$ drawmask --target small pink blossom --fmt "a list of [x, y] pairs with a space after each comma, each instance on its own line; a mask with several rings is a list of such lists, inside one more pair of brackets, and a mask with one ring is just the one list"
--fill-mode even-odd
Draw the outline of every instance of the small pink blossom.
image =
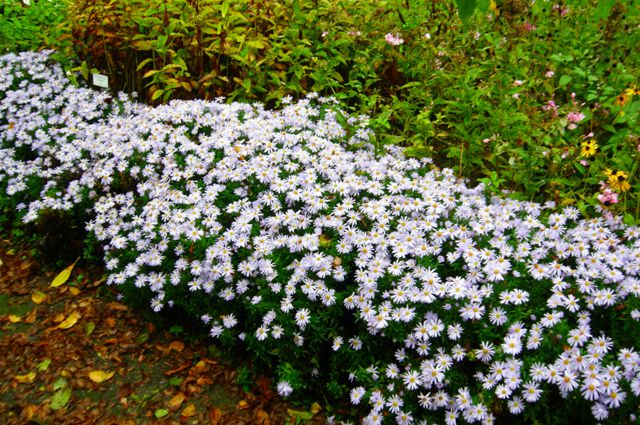
[[402, 39], [400, 34], [396, 33], [387, 33], [385, 37], [385, 41], [389, 44], [393, 46], [397, 46], [403, 44], [404, 40]]
[[545, 105], [541, 108], [545, 111], [550, 112], [554, 115], [552, 116], [557, 116], [558, 114], [557, 109], [558, 111], [558, 106], [556, 105], [554, 100], [549, 100], [546, 105]]
[[423, 37], [428, 40], [432, 39], [431, 38], [431, 34], [429, 33], [425, 33]]
[[556, 4], [552, 7], [552, 10], [555, 12], [559, 12], [560, 16], [564, 16], [568, 14], [569, 10], [569, 8], [561, 6], [562, 5]]
[[587, 160], [583, 159], [579, 161], [580, 164], [586, 167], [587, 165], [588, 167], [589, 163]]
[[537, 27], [529, 22], [527, 22], [523, 25], [523, 29], [528, 32], [536, 31]]
[[585, 115], [583, 113], [579, 112], [571, 112], [567, 114], [567, 120], [571, 123], [577, 123], [581, 121], [585, 118]]
[[520, 98], [520, 94], [518, 93], [514, 93], [512, 96], [513, 98], [518, 99]]
[[513, 83], [514, 86], [522, 86], [524, 83], [524, 81], [522, 80], [515, 80]]
[[600, 181], [600, 185], [601, 185], [600, 189], [602, 193], [597, 196], [597, 198], [600, 202], [606, 206], [618, 203], [618, 194], [610, 189], [606, 183]]
[[545, 73], [545, 77], [548, 78], [552, 78], [555, 74], [555, 72], [551, 70], [549, 70]]

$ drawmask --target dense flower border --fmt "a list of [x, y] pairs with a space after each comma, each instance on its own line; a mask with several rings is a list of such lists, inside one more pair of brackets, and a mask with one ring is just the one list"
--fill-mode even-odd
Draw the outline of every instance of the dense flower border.
[[[93, 216], [86, 229], [104, 246], [109, 284], [135, 288], [148, 295], [154, 311], [180, 307], [207, 323], [212, 337], [242, 342], [259, 355], [270, 358], [280, 379], [276, 389], [284, 396], [319, 382], [338, 393], [347, 390], [353, 405], [368, 405], [363, 422], [371, 425], [390, 420], [403, 425], [434, 418], [491, 423], [502, 404], [514, 415], [533, 407], [546, 394], [577, 395], [591, 402], [593, 417], [602, 421], [623, 405], [637, 405], [640, 394], [640, 356], [636, 348], [640, 261], [640, 231], [612, 218], [580, 219], [575, 208], [553, 211], [550, 206], [485, 196], [483, 185], [469, 188], [448, 170], [439, 170], [428, 162], [405, 158], [393, 147], [377, 158], [370, 147], [365, 117], [346, 119], [328, 100], [309, 97], [271, 112], [258, 105], [189, 101], [150, 108], [127, 99], [70, 85], [45, 52], [0, 56], [0, 189], [15, 200], [25, 222], [35, 221], [46, 210], [69, 210], [87, 204]], [[625, 322], [629, 328], [620, 333], [612, 324]]]

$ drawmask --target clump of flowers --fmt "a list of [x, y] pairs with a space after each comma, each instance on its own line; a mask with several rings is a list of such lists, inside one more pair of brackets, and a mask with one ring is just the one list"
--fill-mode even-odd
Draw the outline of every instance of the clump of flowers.
[[584, 114], [580, 112], [573, 111], [568, 113], [566, 118], [569, 124], [568, 124], [567, 128], [571, 130], [577, 128], [577, 124], [585, 118]]
[[614, 192], [606, 183], [600, 182], [601, 187], [600, 188], [601, 193], [597, 197], [600, 202], [606, 207], [613, 205], [618, 203], [618, 193]]
[[388, 44], [392, 46], [396, 46], [400, 45], [404, 43], [404, 40], [399, 33], [387, 33], [385, 36], [385, 40]]
[[[8, 195], [24, 199], [24, 221], [35, 221], [46, 208], [67, 210], [89, 198], [94, 218], [85, 227], [104, 245], [108, 284], [149, 295], [150, 308], [159, 312], [178, 307], [206, 323], [212, 337], [231, 344], [242, 343], [260, 358], [273, 362], [278, 392], [286, 397], [318, 386], [360, 407], [366, 424], [430, 421], [491, 423], [498, 413], [517, 415], [536, 408], [545, 395], [581, 398], [597, 420], [603, 420], [628, 404], [636, 406], [640, 391], [640, 356], [635, 332], [617, 333], [613, 325], [629, 319], [640, 306], [640, 229], [625, 226], [615, 217], [581, 220], [576, 209], [551, 210], [552, 206], [488, 196], [483, 185], [468, 188], [449, 170], [430, 169], [429, 161], [404, 158], [397, 147], [375, 156], [366, 117], [351, 117], [343, 128], [331, 100], [311, 96], [273, 112], [259, 105], [179, 100], [156, 108], [137, 106], [122, 96], [111, 110], [92, 105], [101, 97], [76, 94], [61, 76], [44, 81], [33, 76], [48, 65], [47, 53], [0, 57], [0, 181]], [[74, 111], [82, 111], [68, 127]]]

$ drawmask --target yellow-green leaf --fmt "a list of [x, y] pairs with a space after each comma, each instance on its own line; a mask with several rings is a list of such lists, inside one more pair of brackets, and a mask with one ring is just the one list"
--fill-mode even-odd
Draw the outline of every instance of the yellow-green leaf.
[[299, 421], [311, 420], [314, 416], [312, 412], [294, 410], [292, 409], [287, 409], [287, 413], [288, 413], [290, 417], [294, 418]]
[[106, 381], [110, 379], [114, 376], [115, 372], [106, 372], [98, 370], [94, 371], [89, 372], [89, 377], [93, 382], [97, 383], [101, 383]]
[[87, 336], [91, 334], [95, 329], [95, 325], [96, 326], [94, 322], [88, 322], [87, 324], [86, 322], [84, 329], [85, 329], [85, 333]]
[[50, 286], [53, 287], [57, 287], [65, 283], [69, 278], [74, 267], [79, 260], [79, 257], [74, 263], [66, 268], [56, 276], [56, 277], [52, 282]]
[[36, 375], [36, 374], [35, 370], [31, 372], [24, 375], [18, 375], [14, 376], [14, 378], [17, 382], [22, 383], [33, 383], [35, 379]]
[[58, 325], [59, 330], [60, 329], [68, 329], [74, 326], [80, 318], [80, 314], [76, 311], [74, 311], [63, 321]]
[[68, 402], [71, 396], [72, 391], [70, 387], [66, 387], [57, 391], [53, 396], [51, 400], [51, 406], [50, 406], [52, 410], [58, 410], [64, 407]]
[[49, 367], [51, 363], [51, 359], [50, 358], [46, 358], [36, 366], [37, 370], [42, 372], [46, 371]]
[[152, 100], [156, 100], [162, 96], [165, 92], [166, 91], [162, 90], [159, 89], [154, 92], [152, 96]]
[[31, 296], [31, 300], [36, 304], [41, 304], [47, 297], [48, 296], [44, 293], [36, 290], [36, 291], [33, 292]]
[[157, 419], [159, 419], [168, 415], [169, 413], [168, 409], [160, 408], [155, 410], [154, 415]]
[[53, 389], [54, 391], [64, 388], [68, 385], [68, 383], [66, 379], [62, 377], [59, 377], [53, 384]]
[[22, 321], [22, 318], [19, 316], [12, 314], [8, 316], [8, 320], [12, 323], [18, 323]]

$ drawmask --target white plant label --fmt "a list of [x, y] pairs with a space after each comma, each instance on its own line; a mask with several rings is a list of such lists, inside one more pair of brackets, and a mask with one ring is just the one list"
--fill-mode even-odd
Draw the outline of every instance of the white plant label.
[[93, 79], [93, 85], [100, 87], [107, 88], [109, 88], [109, 85], [108, 76], [101, 74], [97, 73], [93, 73], [92, 75]]

